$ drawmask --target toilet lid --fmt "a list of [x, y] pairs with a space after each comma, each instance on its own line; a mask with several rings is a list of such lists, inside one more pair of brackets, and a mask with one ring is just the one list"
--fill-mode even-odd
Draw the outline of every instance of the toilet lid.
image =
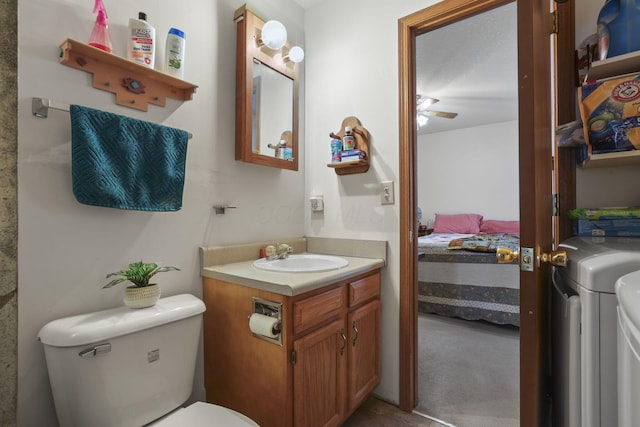
[[247, 417], [240, 413], [224, 407], [204, 402], [197, 402], [168, 416], [153, 424], [154, 427], [183, 427], [185, 426], [194, 427], [259, 427], [260, 426]]

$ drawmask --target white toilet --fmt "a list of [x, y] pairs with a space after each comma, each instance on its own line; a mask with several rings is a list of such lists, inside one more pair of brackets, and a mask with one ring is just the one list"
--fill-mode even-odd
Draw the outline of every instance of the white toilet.
[[640, 425], [640, 406], [638, 402], [640, 398], [640, 270], [620, 277], [616, 284], [616, 292], [618, 303], [618, 427], [635, 427]]
[[58, 419], [61, 427], [72, 426], [126, 426], [139, 427], [147, 424], [164, 427], [183, 426], [257, 427], [256, 423], [238, 412], [209, 403], [197, 402], [185, 408], [180, 408], [191, 395], [202, 322], [202, 314], [205, 310], [204, 302], [192, 295], [184, 294], [160, 299], [155, 306], [143, 309], [117, 308], [60, 319], [50, 322], [41, 329], [38, 336], [44, 346], [46, 361]]

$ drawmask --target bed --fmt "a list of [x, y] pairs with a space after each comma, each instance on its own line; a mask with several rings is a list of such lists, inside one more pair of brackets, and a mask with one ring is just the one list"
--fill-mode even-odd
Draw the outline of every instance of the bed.
[[[468, 320], [483, 320], [497, 324], [520, 326], [519, 308], [519, 267], [517, 263], [499, 264], [495, 254], [497, 247], [507, 247], [516, 250], [519, 246], [519, 233], [491, 232], [479, 232], [474, 233], [441, 233], [437, 232], [418, 238], [418, 298], [419, 312], [462, 318]], [[484, 228], [489, 231], [518, 230], [511, 227], [502, 227], [495, 229]], [[463, 231], [476, 231], [472, 228]]]

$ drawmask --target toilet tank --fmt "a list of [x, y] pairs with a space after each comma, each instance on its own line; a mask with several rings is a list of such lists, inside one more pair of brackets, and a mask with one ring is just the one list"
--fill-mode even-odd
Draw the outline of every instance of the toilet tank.
[[203, 314], [205, 310], [204, 302], [192, 295], [184, 294], [160, 299], [155, 306], [142, 309], [123, 307], [54, 320], [40, 330], [38, 338], [43, 343], [50, 382], [57, 414], [61, 426], [142, 426], [180, 406], [189, 398], [192, 389]]

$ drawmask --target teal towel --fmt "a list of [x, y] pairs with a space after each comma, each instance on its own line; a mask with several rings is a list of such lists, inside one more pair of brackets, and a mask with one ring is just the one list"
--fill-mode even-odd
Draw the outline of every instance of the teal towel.
[[76, 198], [80, 203], [97, 206], [131, 210], [154, 211], [178, 211], [182, 205], [188, 135], [186, 131], [167, 127], [148, 122], [76, 105], [71, 105], [70, 110], [72, 133], [72, 171], [73, 191]]

